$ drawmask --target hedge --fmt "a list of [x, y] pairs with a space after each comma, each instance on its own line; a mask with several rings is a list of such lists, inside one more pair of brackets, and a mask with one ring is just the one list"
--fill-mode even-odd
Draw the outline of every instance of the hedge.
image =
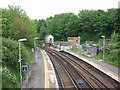
[[[8, 69], [3, 69], [2, 72], [5, 77], [2, 77], [3, 81], [2, 83], [3, 87], [7, 84], [9, 89], [11, 87], [9, 86], [13, 86], [16, 85], [14, 86], [19, 86], [18, 83], [19, 85], [18, 81], [19, 83], [19, 61], [18, 63], [19, 55], [19, 42], [17, 41], [15, 41], [9, 38], [2, 38], [2, 68], [6, 68]], [[32, 55], [29, 50], [25, 47], [23, 43], [25, 42], [21, 42], [21, 51], [22, 65], [24, 65], [29, 62], [31, 61]], [[15, 77], [16, 75], [16, 82], [13, 83], [11, 79], [11, 81], [9, 81], [9, 83], [12, 82], [10, 83], [15, 85], [9, 85], [8, 85], [6, 81], [10, 79], [11, 78], [7, 76], [9, 75], [4, 75], [7, 73], [5, 73], [6, 71], [4, 70], [7, 70], [11, 73], [9, 74], [13, 76], [10, 77]]]

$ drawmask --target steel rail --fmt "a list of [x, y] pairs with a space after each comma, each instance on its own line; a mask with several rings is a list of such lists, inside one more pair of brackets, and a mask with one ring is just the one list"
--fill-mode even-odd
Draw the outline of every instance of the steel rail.
[[[93, 77], [89, 77], [92, 79], [98, 84], [100, 88], [103, 88], [104, 85], [104, 88], [111, 89], [101, 81], [94, 76], [94, 75], [89, 72], [83, 67], [79, 64], [78, 63], [78, 62], [71, 58], [61, 53], [61, 54], [65, 56], [71, 60], [75, 63], [80, 67], [81, 67], [81, 68], [85, 73], [90, 74], [88, 75]], [[96, 79], [96, 80], [95, 81], [95, 79]], [[102, 85], [103, 85], [103, 86], [102, 87]]]
[[[88, 83], [88, 80], [85, 79], [74, 67], [67, 62], [74, 70], [75, 72], [76, 70], [76, 72], [79, 76], [83, 78], [83, 80], [87, 83], [90, 88], [94, 89], [95, 88]], [[67, 68], [66, 68], [70, 74], [74, 79], [74, 80], [76, 83], [79, 89], [80, 88], [81, 88], [79, 84], [78, 84], [73, 76], [69, 71]], [[63, 65], [65, 68], [64, 64]], [[57, 54], [56, 56], [58, 56]], [[54, 55], [55, 55], [55, 54], [54, 53]], [[65, 61], [66, 61], [66, 60], [65, 59]]]
[[[83, 71], [87, 74], [94, 77], [90, 77], [94, 82], [97, 83], [97, 85], [101, 88], [103, 88], [105, 86], [108, 89], [108, 87], [93, 75], [89, 72], [85, 68], [78, 64], [77, 62], [75, 62], [76, 61], [69, 57], [61, 53], [61, 52], [58, 52], [56, 50], [50, 49], [48, 50], [48, 48], [47, 48], [47, 51], [50, 51], [55, 53], [60, 56], [60, 57], [64, 59], [64, 57], [66, 57], [69, 59], [73, 62], [73, 61], [75, 66], [76, 66], [82, 70]], [[88, 83], [89, 86], [92, 88], [95, 87], [82, 74], [80, 74], [80, 72], [77, 71], [80, 74], [81, 77], [83, 77], [84, 80], [85, 80], [86, 83]], [[72, 67], [74, 66], [71, 64]], [[67, 63], [70, 63], [70, 62], [67, 62]], [[43, 48], [44, 49], [44, 48]], [[65, 60], [66, 61], [66, 60]], [[69, 64], [70, 65], [70, 64]], [[75, 64], [76, 64], [76, 65]], [[76, 69], [75, 69], [76, 70]], [[103, 85], [104, 85], [104, 86]]]
[[46, 52], [48, 52], [55, 57], [57, 61], [62, 67], [72, 82], [75, 88], [78, 89], [78, 87], [75, 82], [75, 81], [68, 71], [60, 61], [54, 54], [49, 51]]
[[62, 81], [61, 77], [56, 67], [55, 68], [55, 64], [53, 62], [51, 57], [49, 53], [47, 53], [50, 58], [54, 68], [58, 76], [62, 89], [64, 89], [64, 85]]
[[[86, 79], [84, 79], [86, 78], [82, 75], [71, 65], [72, 69], [73, 67], [74, 69], [80, 77], [82, 77], [85, 82], [87, 83], [90, 88], [94, 89], [94, 86], [90, 85], [88, 80]], [[73, 77], [74, 79], [75, 84], [76, 83], [78, 88], [81, 88], [80, 85], [79, 86], [75, 79], [70, 72], [69, 71], [68, 69], [69, 74], [70, 73], [71, 77]], [[54, 50], [48, 49], [50, 50], [46, 49], [47, 52], [50, 52], [50, 53], [54, 54], [55, 57], [57, 56], [61, 57], [59, 55], [55, 55], [54, 53], [52, 53], [53, 51]], [[64, 69], [65, 66], [62, 65]], [[44, 50], [44, 47], [43, 48]]]
[[[53, 52], [60, 56], [62, 57], [60, 58], [63, 58], [63, 56], [66, 57], [68, 58], [76, 64], [78, 65], [76, 66], [82, 70], [86, 73], [90, 75], [91, 76], [93, 76], [92, 80], [96, 82], [94, 83], [98, 83], [97, 84], [100, 88], [104, 88], [107, 87], [105, 88], [109, 89], [105, 84], [98, 79], [84, 68], [76, 62], [74, 62], [76, 61], [71, 58], [67, 56], [54, 50], [52, 50]], [[104, 85], [105, 87], [101, 86]], [[61, 54], [63, 55], [61, 56], [60, 53]], [[91, 86], [93, 86], [92, 84]], [[49, 50], [50, 50], [50, 49], [49, 48]], [[69, 61], [69, 63], [70, 63], [70, 62]], [[80, 67], [78, 67], [78, 66], [79, 66]], [[96, 80], [95, 81], [95, 79], [96, 79]], [[99, 81], [100, 82], [98, 82], [98, 81]]]
[[[81, 74], [80, 73], [73, 65], [69, 63], [65, 60], [64, 61], [70, 65], [78, 74], [78, 75], [82, 77], [84, 81], [88, 84], [88, 86], [94, 90], [95, 87], [92, 85], [90, 83], [85, 77]], [[60, 57], [62, 58], [61, 55]], [[64, 58], [63, 57], [63, 59], [64, 59]], [[79, 86], [79, 85], [78, 84], [78, 86]]]

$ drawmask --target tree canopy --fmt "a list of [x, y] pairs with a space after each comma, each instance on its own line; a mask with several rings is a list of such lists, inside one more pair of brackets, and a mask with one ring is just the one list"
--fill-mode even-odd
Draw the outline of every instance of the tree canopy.
[[[43, 28], [44, 25], [44, 32], [46, 32], [53, 35], [55, 38], [55, 40], [67, 40], [67, 37], [71, 37], [69, 36], [75, 37], [79, 36], [81, 37], [81, 41], [84, 42], [87, 40], [88, 40], [98, 41], [101, 37], [103, 35], [107, 36], [105, 37], [109, 39], [113, 31], [119, 32], [118, 31], [120, 30], [118, 29], [120, 25], [118, 22], [118, 18], [119, 10], [120, 9], [112, 8], [106, 11], [102, 10], [83, 10], [79, 11], [78, 15], [76, 15], [73, 13], [66, 13], [58, 14], [53, 17], [50, 17], [45, 20], [39, 20], [37, 25], [39, 28], [37, 28], [38, 33], [43, 32], [43, 30], [41, 28]], [[44, 35], [46, 35], [45, 33]], [[46, 30], [48, 31], [45, 31]]]
[[31, 48], [32, 46], [33, 48], [33, 38], [37, 36], [37, 22], [34, 20], [32, 20], [27, 16], [25, 11], [18, 6], [12, 7], [14, 6], [8, 6], [8, 9], [4, 8], [6, 9], [2, 9], [2, 36], [8, 38], [8, 37], [13, 39], [16, 40], [23, 38], [27, 38], [28, 39], [28, 43], [26, 43], [24, 44]]

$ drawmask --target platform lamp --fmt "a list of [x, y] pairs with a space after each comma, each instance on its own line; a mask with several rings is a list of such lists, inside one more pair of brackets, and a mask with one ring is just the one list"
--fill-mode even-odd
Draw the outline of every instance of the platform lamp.
[[104, 63], [104, 59], [105, 49], [105, 36], [100, 36], [103, 37], [103, 61]]
[[28, 41], [27, 40], [25, 37], [24, 39], [20, 39], [18, 40], [19, 42], [19, 58], [18, 62], [20, 62], [20, 86], [21, 90], [22, 90], [22, 81], [21, 68], [21, 59], [22, 61], [21, 57], [20, 44], [20, 42], [24, 41]]
[[[80, 46], [79, 47], [79, 54], [80, 52]], [[80, 36], [78, 36], [78, 37], [80, 41]], [[80, 44], [80, 42], [78, 43]]]
[[34, 49], [36, 52], [36, 46], [35, 48], [36, 45], [35, 40], [39, 38], [40, 37], [35, 37], [34, 40]]
[[[78, 36], [78, 37], [80, 41], [80, 36]], [[79, 44], [80, 44], [80, 43], [79, 42]]]

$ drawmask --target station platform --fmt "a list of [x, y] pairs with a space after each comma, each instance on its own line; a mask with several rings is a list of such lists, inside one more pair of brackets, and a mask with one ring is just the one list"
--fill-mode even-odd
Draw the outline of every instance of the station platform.
[[45, 50], [40, 49], [40, 52], [38, 52], [37, 63], [35, 63], [35, 59], [32, 60], [29, 70], [29, 72], [28, 72], [30, 75], [28, 79], [27, 81], [27, 79], [23, 81], [23, 85], [22, 87], [23, 89], [26, 88], [24, 89], [29, 88], [34, 88], [32, 89], [37, 88], [59, 88], [58, 85], [57, 79], [55, 73], [53, 66], [50, 59], [49, 58], [45, 51]]
[[70, 51], [66, 51], [64, 52], [70, 53], [70, 54], [75, 56], [90, 64], [91, 65], [101, 71], [107, 75], [120, 83], [120, 68], [117, 67], [107, 63], [94, 59], [84, 55], [80, 54], [76, 52]]

